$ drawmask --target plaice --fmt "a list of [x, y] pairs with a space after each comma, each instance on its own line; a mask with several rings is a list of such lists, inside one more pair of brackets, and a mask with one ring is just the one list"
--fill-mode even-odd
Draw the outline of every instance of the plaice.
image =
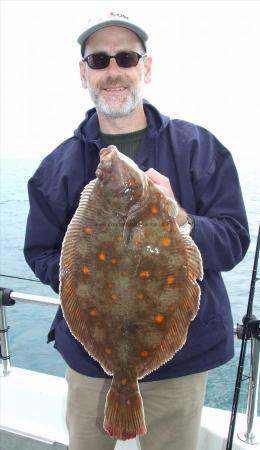
[[93, 358], [99, 361], [105, 372], [113, 376], [112, 383], [107, 395], [104, 411], [104, 429], [114, 438], [125, 440], [146, 433], [146, 429], [142, 398], [139, 391], [138, 380], [168, 361], [185, 343], [190, 322], [195, 318], [199, 307], [200, 289], [196, 280], [203, 277], [201, 256], [197, 247], [190, 237], [181, 232], [175, 220], [177, 213], [177, 203], [164, 195], [130, 159], [120, 153], [114, 145], [100, 151], [100, 163], [96, 172], [97, 178], [89, 183], [82, 192], [80, 202], [63, 241], [60, 265], [60, 295], [63, 313], [71, 332]]

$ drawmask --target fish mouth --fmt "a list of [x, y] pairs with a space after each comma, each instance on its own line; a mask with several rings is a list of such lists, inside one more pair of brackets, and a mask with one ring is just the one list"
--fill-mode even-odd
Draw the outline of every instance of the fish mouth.
[[105, 161], [106, 160], [111, 160], [113, 156], [117, 153], [118, 153], [117, 147], [114, 145], [109, 145], [108, 147], [104, 148], [101, 149], [99, 153], [100, 154], [100, 158], [101, 162]]
[[100, 155], [100, 162], [98, 166], [96, 171], [96, 175], [99, 180], [99, 181], [103, 181], [106, 175], [111, 174], [113, 167], [113, 160], [118, 151], [116, 147], [117, 146], [111, 145], [106, 148], [102, 148], [99, 153]]

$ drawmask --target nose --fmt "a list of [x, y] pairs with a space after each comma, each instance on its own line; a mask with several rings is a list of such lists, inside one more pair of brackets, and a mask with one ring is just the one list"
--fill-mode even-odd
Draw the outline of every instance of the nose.
[[120, 68], [117, 63], [115, 58], [110, 58], [110, 62], [107, 68], [105, 69], [110, 73], [118, 73], [120, 70]]

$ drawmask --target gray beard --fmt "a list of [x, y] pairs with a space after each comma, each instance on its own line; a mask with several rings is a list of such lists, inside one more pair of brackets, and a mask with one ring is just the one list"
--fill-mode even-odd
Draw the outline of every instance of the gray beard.
[[129, 97], [123, 105], [116, 107], [109, 104], [100, 98], [100, 95], [98, 90], [93, 89], [89, 87], [89, 93], [92, 100], [98, 112], [109, 118], [115, 119], [125, 117], [129, 115], [142, 101], [143, 95], [143, 82], [140, 82], [134, 91], [131, 91]]

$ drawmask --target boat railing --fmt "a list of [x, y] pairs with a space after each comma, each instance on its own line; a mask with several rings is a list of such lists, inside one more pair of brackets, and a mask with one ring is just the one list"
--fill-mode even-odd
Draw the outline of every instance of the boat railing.
[[[13, 305], [17, 302], [26, 302], [47, 305], [60, 305], [60, 301], [59, 298], [55, 298], [16, 292], [10, 289], [0, 287], [0, 376], [8, 376], [11, 372], [11, 366], [8, 337], [8, 332], [9, 328], [7, 322], [6, 312], [5, 307]], [[249, 338], [252, 342], [250, 365], [250, 371], [248, 391], [246, 429], [246, 431], [242, 433], [238, 433], [239, 438], [249, 444], [254, 445], [256, 444], [256, 434], [255, 430], [256, 424], [260, 370], [260, 321], [255, 319], [253, 326], [253, 331]], [[241, 339], [241, 324], [234, 328], [234, 334]]]
[[41, 295], [33, 295], [25, 293], [16, 292], [10, 289], [6, 288], [0, 288], [0, 364], [0, 375], [6, 376], [10, 373], [11, 367], [9, 347], [8, 334], [9, 327], [7, 323], [7, 319], [6, 314], [5, 307], [14, 305], [17, 302], [23, 302], [40, 304], [47, 305], [60, 305], [60, 300], [56, 298], [40, 296]]

